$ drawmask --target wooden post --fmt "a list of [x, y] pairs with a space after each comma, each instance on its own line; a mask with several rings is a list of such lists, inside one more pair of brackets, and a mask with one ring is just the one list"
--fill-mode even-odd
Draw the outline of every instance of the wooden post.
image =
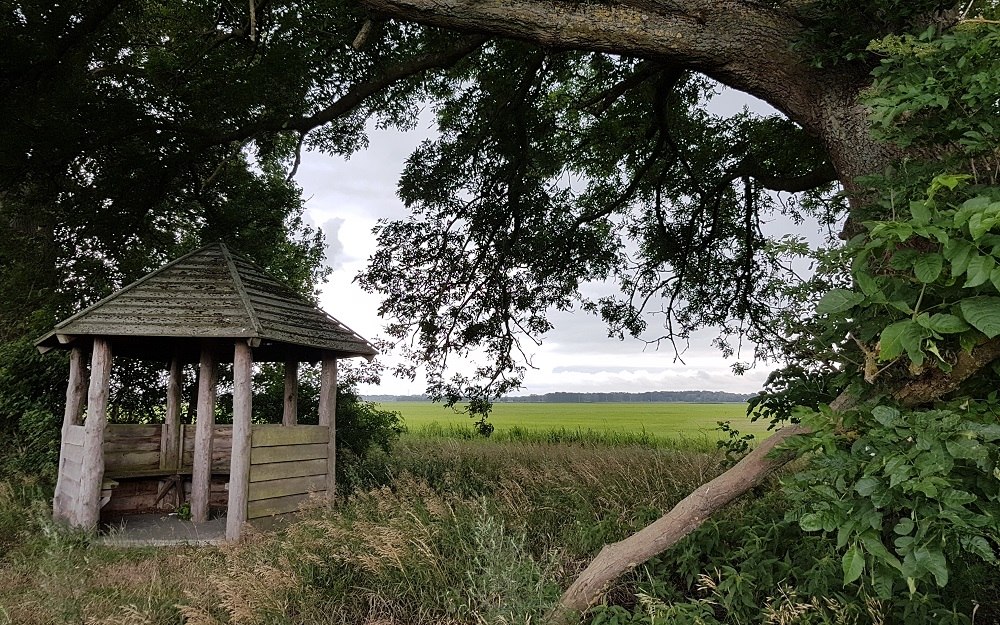
[[247, 516], [251, 446], [252, 380], [252, 351], [246, 342], [236, 342], [235, 349], [233, 371], [234, 380], [233, 395], [233, 420], [232, 445], [226, 530], [226, 540], [238, 540]]
[[111, 345], [106, 338], [94, 338], [84, 437], [83, 454], [80, 485], [72, 524], [85, 529], [96, 529], [100, 519], [100, 497], [104, 471], [103, 445], [105, 432], [112, 358]]
[[292, 361], [285, 362], [284, 379], [284, 386], [283, 425], [288, 426], [293, 426], [297, 424], [298, 384], [298, 362]]
[[83, 349], [74, 346], [70, 353], [70, 369], [61, 439], [59, 469], [53, 502], [53, 517], [61, 522], [71, 520], [73, 497], [79, 492], [79, 475], [75, 473], [71, 475], [66, 473], [67, 451], [67, 438], [70, 426], [81, 424], [88, 383], [88, 376]]
[[335, 468], [336, 464], [336, 404], [337, 382], [337, 359], [325, 353], [322, 362], [318, 423], [329, 427], [329, 435], [327, 465], [327, 497], [332, 500], [335, 496], [336, 480]]
[[171, 361], [168, 376], [165, 419], [161, 436], [160, 469], [178, 469], [180, 465], [180, 415], [182, 398], [181, 394], [182, 384], [182, 364], [179, 358], [175, 356]]
[[208, 520], [210, 486], [212, 470], [212, 443], [217, 381], [217, 367], [215, 357], [207, 347], [201, 351], [194, 453], [192, 475], [191, 512], [193, 522], [204, 522]]

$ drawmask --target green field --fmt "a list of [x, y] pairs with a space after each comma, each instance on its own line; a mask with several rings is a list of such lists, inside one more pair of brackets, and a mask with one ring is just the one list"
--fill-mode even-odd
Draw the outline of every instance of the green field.
[[[664, 439], [703, 438], [717, 439], [723, 434], [716, 430], [718, 421], [731, 421], [733, 426], [743, 432], [755, 433], [758, 437], [766, 433], [766, 422], [751, 423], [745, 415], [746, 405], [733, 403], [705, 404], [681, 403], [497, 403], [489, 419], [499, 433], [517, 428], [531, 432], [544, 432], [558, 430], [605, 433], [642, 434]], [[448, 428], [470, 426], [471, 420], [467, 415], [431, 402], [382, 402], [383, 408], [400, 412], [408, 429], [415, 433], [436, 425]]]

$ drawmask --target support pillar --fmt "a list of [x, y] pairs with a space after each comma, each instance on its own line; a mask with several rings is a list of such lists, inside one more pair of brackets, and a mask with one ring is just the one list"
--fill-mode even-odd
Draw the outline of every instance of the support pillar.
[[337, 359], [325, 353], [322, 362], [318, 424], [329, 427], [329, 435], [327, 465], [327, 495], [331, 500], [335, 497], [336, 481], [336, 405], [337, 383]]
[[160, 465], [161, 469], [178, 469], [180, 465], [180, 415], [182, 399], [181, 395], [182, 387], [182, 364], [179, 358], [175, 356], [171, 361], [168, 376], [165, 418], [161, 440]]
[[104, 462], [103, 445], [105, 432], [112, 358], [112, 354], [110, 341], [104, 338], [94, 338], [84, 437], [82, 465], [80, 483], [75, 514], [72, 523], [77, 526], [86, 529], [96, 529], [100, 519], [100, 495], [104, 472]]
[[204, 348], [201, 353], [200, 362], [195, 442], [192, 477], [191, 512], [193, 522], [204, 522], [208, 520], [210, 487], [212, 468], [212, 450], [217, 381], [217, 366], [215, 357], [208, 348]]
[[74, 495], [79, 492], [79, 474], [75, 472], [71, 474], [67, 473], [67, 439], [69, 432], [69, 427], [81, 425], [83, 420], [82, 416], [88, 385], [88, 374], [83, 350], [79, 347], [73, 347], [70, 353], [70, 368], [61, 438], [59, 466], [53, 502], [53, 518], [59, 521], [70, 521], [73, 514], [72, 505]]
[[252, 351], [246, 342], [236, 342], [235, 349], [233, 371], [234, 380], [233, 397], [233, 421], [232, 444], [226, 531], [226, 540], [238, 540], [247, 516], [252, 426], [251, 422], [252, 406]]
[[282, 424], [286, 426], [292, 426], [297, 425], [298, 384], [298, 362], [292, 361], [285, 362], [284, 377], [284, 393], [283, 416]]

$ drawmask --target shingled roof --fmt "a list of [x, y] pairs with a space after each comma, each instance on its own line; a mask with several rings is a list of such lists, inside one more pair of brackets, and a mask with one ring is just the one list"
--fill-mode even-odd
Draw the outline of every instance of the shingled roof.
[[164, 354], [164, 350], [197, 352], [198, 346], [216, 339], [249, 339], [257, 360], [319, 360], [326, 351], [340, 357], [364, 356], [370, 358], [377, 354], [371, 344], [308, 300], [270, 276], [252, 261], [230, 252], [224, 243], [219, 242], [205, 246], [166, 265], [56, 325], [54, 330], [36, 343], [40, 351], [69, 346], [81, 338], [99, 336], [124, 338], [114, 341], [116, 352], [144, 356]]

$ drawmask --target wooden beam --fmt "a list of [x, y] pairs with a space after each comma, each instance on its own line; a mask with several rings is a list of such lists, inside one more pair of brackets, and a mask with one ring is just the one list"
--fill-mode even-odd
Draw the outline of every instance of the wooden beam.
[[283, 425], [288, 426], [293, 426], [297, 424], [298, 388], [299, 384], [298, 379], [298, 369], [299, 363], [294, 361], [289, 361], [285, 363], [284, 378], [284, 394]]
[[180, 416], [182, 397], [182, 363], [176, 355], [171, 361], [168, 377], [165, 419], [162, 434], [160, 452], [160, 467], [166, 469], [177, 469], [180, 465]]
[[329, 435], [327, 461], [327, 496], [332, 499], [335, 495], [336, 479], [335, 469], [336, 465], [336, 404], [337, 382], [337, 359], [328, 353], [323, 356], [322, 363], [318, 423], [329, 427]]
[[226, 540], [238, 540], [247, 518], [247, 511], [252, 429], [251, 423], [252, 407], [252, 350], [246, 342], [238, 341], [235, 346], [233, 369], [234, 380], [233, 395], [233, 423], [226, 533]]
[[208, 520], [212, 456], [212, 444], [217, 381], [217, 363], [210, 349], [204, 348], [201, 353], [200, 362], [198, 395], [192, 482], [191, 507], [192, 521], [197, 522], [204, 522]]
[[100, 519], [100, 499], [104, 470], [103, 446], [107, 411], [112, 360], [111, 342], [104, 338], [94, 338], [85, 426], [82, 465], [79, 490], [73, 524], [84, 529], [96, 529]]
[[64, 473], [67, 459], [66, 447], [72, 426], [81, 424], [88, 383], [88, 375], [83, 349], [74, 346], [70, 353], [70, 368], [61, 440], [59, 468], [53, 502], [53, 517], [60, 521], [69, 521], [72, 515], [71, 503], [79, 488], [78, 480]]

